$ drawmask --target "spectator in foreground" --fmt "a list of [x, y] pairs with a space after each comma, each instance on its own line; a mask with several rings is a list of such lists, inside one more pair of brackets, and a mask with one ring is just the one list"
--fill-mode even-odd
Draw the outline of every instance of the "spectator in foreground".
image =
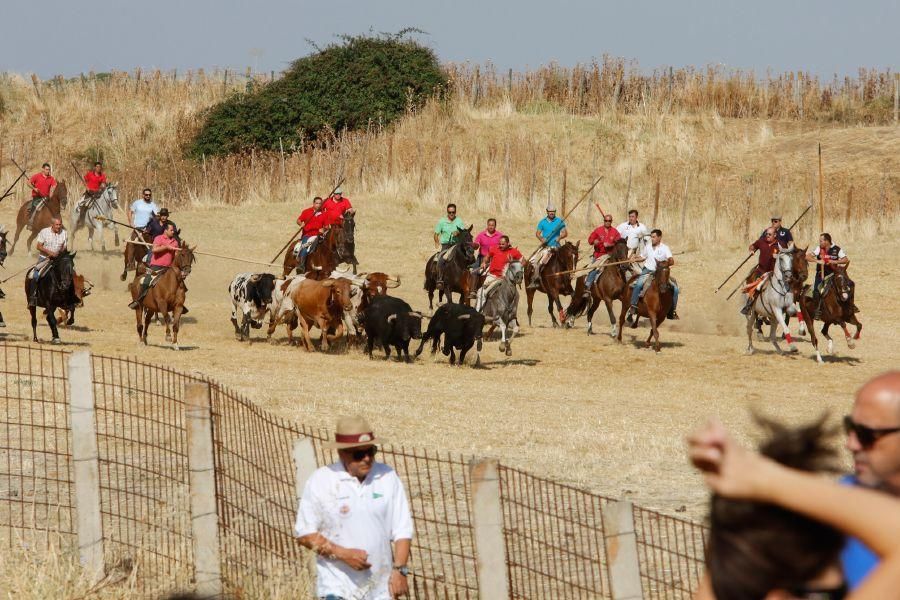
[[[815, 472], [835, 469], [835, 452], [828, 447], [823, 418], [813, 425], [794, 430], [764, 421], [772, 436], [757, 453], [744, 449], [733, 440], [721, 424], [711, 423], [689, 438], [689, 453], [692, 463], [702, 471], [713, 493], [710, 511], [711, 530], [707, 552], [707, 571], [697, 595], [697, 599], [742, 600], [783, 600], [799, 598], [870, 600], [896, 597], [900, 582], [900, 502], [882, 493], [832, 483]], [[840, 567], [839, 555], [845, 536], [859, 538], [883, 560], [854, 592], [848, 595], [847, 584]]]
[[366, 420], [359, 416], [339, 418], [334, 441], [324, 446], [338, 451], [339, 461], [316, 470], [306, 483], [300, 501], [295, 530], [301, 544], [317, 553], [317, 596], [325, 600], [387, 600], [408, 594], [408, 563], [413, 532], [413, 523], [406, 494], [401, 480], [391, 467], [375, 461], [378, 440]]

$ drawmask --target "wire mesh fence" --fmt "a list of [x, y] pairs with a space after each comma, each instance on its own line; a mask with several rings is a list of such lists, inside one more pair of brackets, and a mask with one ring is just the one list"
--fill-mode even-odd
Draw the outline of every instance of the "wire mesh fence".
[[[93, 355], [91, 360], [99, 473], [99, 500], [106, 568], [130, 574], [131, 589], [140, 596], [153, 597], [165, 591], [192, 587], [194, 557], [186, 422], [185, 383], [200, 381], [209, 385], [222, 582], [229, 593], [248, 597], [265, 588], [296, 589], [296, 580], [311, 581], [308, 558], [292, 534], [297, 505], [297, 468], [292, 459], [294, 442], [303, 436], [312, 440], [317, 466], [334, 463], [338, 455], [324, 446], [330, 432], [285, 421], [213, 381], [133, 360]], [[0, 344], [0, 544], [33, 547], [56, 543], [74, 547], [77, 523], [66, 351]], [[500, 464], [500, 493], [509, 590], [511, 598], [612, 597], [603, 509], [612, 499]], [[415, 598], [477, 598], [479, 585], [472, 502], [471, 457], [396, 446], [379, 447], [380, 460], [392, 466], [405, 483], [416, 528], [412, 549], [411, 595]], [[696, 588], [703, 562], [705, 529], [700, 525], [637, 507], [633, 510], [641, 583], [647, 598], [683, 598]]]

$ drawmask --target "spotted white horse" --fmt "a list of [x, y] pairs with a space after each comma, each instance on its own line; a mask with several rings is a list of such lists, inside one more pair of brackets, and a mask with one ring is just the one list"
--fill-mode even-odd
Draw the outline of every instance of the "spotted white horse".
[[80, 228], [88, 227], [88, 239], [92, 252], [94, 248], [93, 239], [95, 231], [100, 231], [101, 250], [105, 252], [106, 248], [102, 230], [109, 228], [113, 230], [115, 238], [115, 245], [119, 247], [120, 241], [117, 226], [112, 220], [114, 216], [113, 211], [119, 207], [117, 185], [108, 185], [98, 198], [93, 199], [84, 198], [73, 207], [70, 230], [70, 248], [73, 243], [75, 234]]

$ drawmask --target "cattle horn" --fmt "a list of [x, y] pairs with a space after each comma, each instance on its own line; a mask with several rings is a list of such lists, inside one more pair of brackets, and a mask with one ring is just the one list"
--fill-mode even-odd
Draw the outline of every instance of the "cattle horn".
[[409, 314], [410, 316], [418, 318], [423, 318], [423, 314], [421, 312], [415, 311], [410, 311]]
[[396, 313], [389, 315], [387, 318], [387, 322], [392, 323], [397, 318], [397, 314]]
[[387, 282], [386, 287], [391, 289], [399, 287], [401, 284], [401, 279], [399, 274], [394, 277], [387, 276]]
[[334, 285], [335, 281], [334, 279], [327, 279], [323, 281], [322, 282], [323, 287], [331, 287]]
[[470, 318], [472, 316], [469, 314], [465, 314], [463, 315], [459, 315], [458, 318], [460, 320], [465, 320]]

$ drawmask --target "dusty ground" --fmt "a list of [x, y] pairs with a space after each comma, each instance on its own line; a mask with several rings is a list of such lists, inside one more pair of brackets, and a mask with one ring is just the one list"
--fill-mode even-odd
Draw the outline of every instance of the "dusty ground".
[[[855, 388], [873, 374], [900, 365], [897, 265], [884, 257], [884, 244], [837, 241], [850, 253], [865, 330], [856, 350], [848, 350], [842, 338], [835, 340], [836, 355], [817, 366], [809, 344], [802, 341], [798, 355], [778, 357], [767, 343], [756, 343], [759, 353], [749, 358], [737, 302], [711, 292], [743, 257], [745, 250], [694, 252], [679, 257], [675, 273], [682, 287], [681, 321], [662, 326], [663, 351], [658, 355], [635, 346], [648, 332], [627, 330], [621, 347], [609, 337], [603, 309], [599, 310], [593, 338], [586, 336], [582, 318], [573, 330], [552, 330], [543, 296], [537, 295], [534, 328], [526, 325], [524, 299], [519, 311], [523, 326], [508, 359], [491, 342], [482, 354], [485, 369], [451, 368], [442, 356], [434, 361], [426, 354], [413, 365], [368, 359], [355, 349], [346, 354], [312, 354], [287, 346], [281, 329], [277, 345], [265, 344], [258, 329], [252, 345], [234, 340], [227, 287], [234, 273], [263, 268], [202, 256], [188, 281], [190, 314], [183, 324], [178, 354], [164, 344], [162, 327], [152, 325], [149, 347], [138, 346], [133, 311], [127, 310], [126, 284], [118, 280], [122, 265], [120, 249], [103, 254], [86, 251], [86, 235], [78, 233], [78, 268], [97, 285], [78, 316], [78, 327], [61, 333], [69, 348], [88, 346], [97, 353], [136, 356], [180, 369], [211, 374], [281, 416], [317, 425], [330, 426], [338, 414], [358, 412], [367, 415], [381, 434], [401, 444], [495, 456], [536, 473], [583, 485], [610, 496], [627, 496], [646, 506], [701, 516], [704, 494], [700, 481], [686, 464], [682, 440], [691, 429], [714, 414], [745, 437], [752, 434], [751, 409], [796, 422], [830, 410], [834, 417], [846, 413]], [[441, 209], [425, 209], [380, 198], [352, 197], [359, 209], [358, 254], [364, 270], [401, 274], [404, 284], [394, 292], [421, 310], [428, 307], [420, 273], [432, 246], [430, 229]], [[173, 214], [187, 241], [206, 251], [268, 260], [292, 232], [298, 206], [272, 204], [242, 208], [210, 207]], [[3, 286], [8, 296], [1, 306], [8, 324], [0, 339], [19, 342], [31, 339], [20, 276]], [[500, 218], [501, 227], [525, 253], [534, 248], [531, 223]], [[12, 274], [28, 262], [22, 239], [15, 255], [6, 260], [6, 274]], [[10, 224], [14, 207], [6, 202], [0, 209], [0, 222]], [[479, 224], [489, 215], [473, 214], [462, 205], [462, 216]], [[48, 342], [49, 328], [42, 322], [37, 334]], [[588, 231], [576, 227], [572, 237], [584, 239]], [[680, 250], [678, 240], [668, 239], [674, 251]]]

